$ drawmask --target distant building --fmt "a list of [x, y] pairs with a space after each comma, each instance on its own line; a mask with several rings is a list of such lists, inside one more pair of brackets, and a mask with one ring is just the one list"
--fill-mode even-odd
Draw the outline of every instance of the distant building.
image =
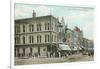
[[83, 35], [83, 31], [81, 30], [79, 29], [81, 28], [75, 27], [73, 31], [74, 33], [74, 42], [76, 47], [77, 45], [77, 47], [79, 51], [82, 47]]
[[58, 42], [61, 44], [65, 42], [64, 40], [65, 32], [65, 25], [64, 18], [62, 18], [60, 22], [58, 18], [59, 23], [58, 28], [59, 26], [58, 30], [59, 34], [58, 32]]
[[82, 44], [83, 32], [77, 27], [74, 28], [74, 30], [72, 30], [66, 27], [66, 32], [65, 33], [66, 39], [66, 43], [69, 45], [72, 50], [80, 50], [82, 46]]
[[[61, 22], [58, 21], [60, 20], [55, 17], [51, 15], [37, 17], [35, 11], [33, 11], [33, 17], [31, 18], [19, 19], [15, 20], [15, 57], [30, 57], [30, 56], [34, 57], [38, 56], [41, 57], [45, 57], [49, 55], [51, 54], [49, 53], [56, 53], [57, 51], [58, 44], [61, 43], [62, 39], [62, 37], [59, 37], [62, 35], [58, 35], [62, 30], [63, 26]], [[60, 27], [60, 31], [59, 29]]]
[[83, 38], [83, 42], [82, 43], [84, 50], [88, 51], [89, 50], [94, 50], [94, 45], [93, 40], [88, 40], [90, 39]]
[[88, 48], [90, 49], [94, 49], [94, 45], [93, 40], [88, 40]]
[[83, 38], [83, 42], [82, 43], [84, 51], [85, 50], [89, 49], [88, 48], [88, 40], [89, 39]]
[[67, 32], [66, 37], [66, 41], [67, 45], [68, 45], [72, 48], [73, 47], [73, 43], [74, 41], [73, 40], [74, 36], [73, 35], [73, 31], [71, 29], [67, 29], [67, 30], [66, 34]]

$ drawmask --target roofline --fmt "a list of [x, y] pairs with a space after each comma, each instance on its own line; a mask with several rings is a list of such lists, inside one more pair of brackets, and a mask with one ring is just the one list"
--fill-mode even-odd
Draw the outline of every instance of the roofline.
[[19, 19], [15, 19], [15, 21], [27, 20], [32, 19], [36, 19], [44, 17], [52, 17], [56, 19], [58, 19], [52, 15], [47, 15], [45, 16], [41, 16], [28, 18]]

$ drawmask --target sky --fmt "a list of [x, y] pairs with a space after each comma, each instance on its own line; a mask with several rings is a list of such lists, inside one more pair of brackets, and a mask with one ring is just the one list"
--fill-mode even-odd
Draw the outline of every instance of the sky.
[[75, 26], [79, 27], [82, 31], [83, 29], [83, 35], [85, 38], [92, 39], [93, 41], [94, 27], [94, 8], [90, 7], [82, 7], [68, 6], [60, 6], [46, 5], [42, 5], [28, 4], [20, 4], [16, 3], [15, 6], [15, 19], [16, 19], [31, 18], [32, 16], [33, 9], [36, 13], [36, 16], [43, 16], [50, 15], [50, 14], [58, 18], [59, 18], [60, 22], [63, 16], [65, 23], [66, 24], [69, 26], [67, 27], [73, 30]]

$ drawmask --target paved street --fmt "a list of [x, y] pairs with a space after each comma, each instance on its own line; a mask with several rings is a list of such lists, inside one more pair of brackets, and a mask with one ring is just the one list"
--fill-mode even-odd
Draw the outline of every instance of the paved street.
[[77, 56], [79, 55], [72, 55], [74, 56], [71, 56], [68, 58], [68, 62], [75, 62], [88, 61], [93, 61], [94, 59], [94, 57], [92, 56], [83, 55]]
[[21, 59], [15, 58], [15, 65], [22, 65], [35, 64], [41, 64], [52, 63], [56, 63], [69, 62], [73, 62], [86, 61], [93, 61], [95, 59], [91, 56], [84, 55], [78, 54], [80, 55], [72, 55], [67, 57], [53, 58], [33, 58]]

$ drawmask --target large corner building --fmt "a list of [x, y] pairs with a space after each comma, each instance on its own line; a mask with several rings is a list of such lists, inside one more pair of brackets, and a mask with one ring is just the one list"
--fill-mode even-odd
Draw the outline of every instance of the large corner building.
[[32, 57], [30, 56], [34, 57], [38, 56], [39, 57], [46, 57], [51, 55], [49, 54], [56, 54], [59, 43], [63, 43], [62, 42], [63, 37], [60, 36], [63, 36], [58, 33], [64, 30], [63, 25], [60, 21], [59, 23], [59, 19], [51, 15], [43, 16], [41, 16], [37, 17], [35, 12], [34, 10], [32, 14], [34, 16], [31, 18], [19, 19], [15, 20], [15, 51], [14, 49], [15, 53], [15, 57]]

